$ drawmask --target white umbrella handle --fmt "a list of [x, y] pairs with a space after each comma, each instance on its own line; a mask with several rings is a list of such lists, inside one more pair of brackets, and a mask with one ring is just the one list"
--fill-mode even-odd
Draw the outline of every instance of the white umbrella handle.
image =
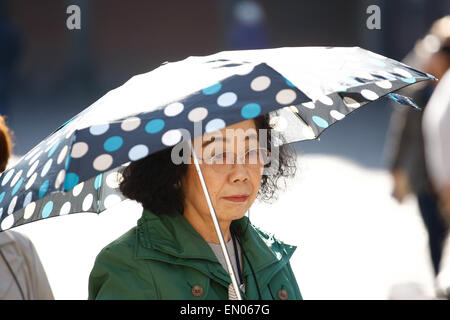
[[195, 167], [198, 175], [201, 182], [202, 187], [209, 209], [220, 244], [225, 260], [227, 267], [232, 283], [235, 292], [238, 300], [242, 300], [241, 292], [240, 292], [235, 273], [232, 267], [231, 260], [225, 244], [225, 243], [216, 214], [209, 195], [207, 188], [195, 151], [193, 147], [190, 139], [186, 139], [188, 143], [193, 156], [194, 162]]

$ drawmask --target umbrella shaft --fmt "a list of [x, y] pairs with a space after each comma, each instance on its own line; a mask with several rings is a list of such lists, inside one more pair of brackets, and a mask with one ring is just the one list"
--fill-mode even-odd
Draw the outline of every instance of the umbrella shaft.
[[226, 247], [222, 232], [219, 223], [213, 206], [207, 188], [195, 151], [190, 140], [191, 139], [187, 139], [191, 151], [193, 156], [194, 164], [200, 180], [204, 194], [206, 199], [216, 232], [218, 236], [219, 241], [225, 260], [232, 283], [235, 292], [237, 296], [238, 300], [242, 300], [242, 298], [236, 278], [232, 266], [230, 257]]

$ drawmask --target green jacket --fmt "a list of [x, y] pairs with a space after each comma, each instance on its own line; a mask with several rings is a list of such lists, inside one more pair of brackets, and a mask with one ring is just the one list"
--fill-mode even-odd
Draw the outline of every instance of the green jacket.
[[[161, 299], [172, 300], [176, 299], [191, 300], [213, 299], [217, 300], [228, 299], [228, 287], [231, 282], [229, 275], [218, 261], [212, 250], [200, 235], [181, 214], [159, 216], [145, 209], [136, 226], [103, 249], [97, 257], [89, 278], [89, 299]], [[296, 247], [285, 244], [261, 231], [248, 222], [247, 216], [235, 221], [231, 224], [241, 241], [242, 250], [247, 256], [255, 273], [256, 283], [247, 259], [243, 255], [243, 275], [246, 286], [246, 292], [242, 294], [244, 299], [259, 300], [257, 286], [258, 285], [263, 300], [280, 299], [302, 299], [296, 280], [290, 265], [289, 260]]]

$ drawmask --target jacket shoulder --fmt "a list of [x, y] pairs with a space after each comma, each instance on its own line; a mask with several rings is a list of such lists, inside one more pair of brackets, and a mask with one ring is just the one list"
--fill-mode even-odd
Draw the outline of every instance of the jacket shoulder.
[[267, 246], [273, 250], [280, 251], [281, 251], [286, 255], [290, 257], [296, 249], [296, 246], [288, 244], [284, 242], [277, 237], [272, 233], [266, 231], [257, 226], [253, 225], [255, 224], [249, 223], [250, 226], [259, 237], [265, 242]]
[[[103, 248], [97, 256], [89, 277], [89, 295], [88, 299], [148, 299], [154, 298], [154, 291], [153, 278], [148, 267], [140, 261], [135, 258], [136, 236], [136, 226]], [[136, 290], [136, 288], [145, 286], [147, 290]]]

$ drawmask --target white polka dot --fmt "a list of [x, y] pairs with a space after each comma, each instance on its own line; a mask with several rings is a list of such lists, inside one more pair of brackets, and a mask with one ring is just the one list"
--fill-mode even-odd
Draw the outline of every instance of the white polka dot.
[[33, 163], [42, 155], [43, 151], [39, 151], [38, 153], [33, 156], [29, 162], [30, 165]]
[[141, 123], [141, 122], [140, 118], [136, 117], [132, 117], [125, 119], [121, 124], [121, 129], [124, 131], [132, 131], [139, 127], [139, 126]]
[[1, 186], [3, 186], [7, 184], [13, 175], [15, 171], [15, 169], [12, 169], [8, 171], [5, 175], [2, 181]]
[[25, 160], [27, 160], [34, 156], [39, 150], [40, 152], [40, 148], [38, 147], [35, 149], [34, 149], [28, 153], [24, 159]]
[[329, 106], [333, 105], [333, 101], [330, 97], [326, 96], [321, 96], [318, 100], [324, 104]]
[[384, 81], [379, 81], [375, 82], [375, 86], [376, 85], [379, 87], [386, 89], [388, 89], [392, 87], [392, 83], [391, 82], [387, 80], [382, 80]]
[[57, 164], [61, 164], [65, 158], [66, 155], [68, 150], [68, 146], [67, 145], [63, 147], [63, 148], [60, 152], [57, 159]]
[[113, 158], [111, 155], [107, 154], [102, 154], [95, 159], [93, 163], [93, 167], [98, 171], [104, 171], [108, 169], [113, 163]]
[[369, 80], [373, 80], [374, 78], [369, 72], [363, 71], [359, 71], [357, 75], [356, 76], [360, 78]]
[[27, 179], [28, 178], [33, 174], [37, 167], [39, 163], [39, 160], [37, 160], [37, 161], [33, 163], [33, 164], [28, 171], [26, 175]]
[[17, 182], [21, 176], [23, 172], [23, 170], [20, 170], [20, 171], [16, 173], [16, 174], [12, 180], [10, 186], [11, 187], [13, 187]]
[[148, 155], [149, 151], [148, 147], [144, 145], [140, 144], [142, 145], [137, 145], [131, 148], [128, 154], [128, 156], [131, 161], [135, 161], [145, 157]]
[[252, 64], [246, 64], [239, 66], [239, 67], [236, 72], [236, 74], [241, 75], [246, 75], [253, 71], [253, 70], [255, 66]]
[[104, 201], [104, 205], [106, 209], [110, 208], [115, 205], [121, 202], [122, 200], [118, 195], [114, 195], [114, 194], [106, 197]]
[[33, 214], [35, 210], [36, 206], [36, 202], [31, 202], [33, 203], [30, 203], [25, 207], [24, 214], [23, 218], [26, 220], [32, 217]]
[[28, 181], [25, 187], [25, 190], [27, 190], [32, 186], [36, 179], [38, 175], [37, 173], [34, 173]]
[[205, 131], [206, 133], [210, 133], [215, 131], [223, 129], [226, 125], [224, 121], [224, 120], [215, 118], [217, 119], [213, 119], [208, 122], [205, 127]]
[[394, 72], [404, 77], [405, 78], [411, 78], [413, 77], [412, 74], [404, 69], [400, 68], [396, 67], [398, 68], [394, 68]]
[[88, 194], [84, 199], [82, 205], [82, 209], [83, 211], [87, 211], [91, 208], [93, 201], [93, 196], [92, 194]]
[[107, 176], [106, 181], [107, 186], [113, 189], [115, 189], [119, 188], [119, 185], [122, 179], [122, 174], [119, 172], [112, 172]]
[[57, 190], [61, 186], [65, 179], [66, 173], [66, 172], [63, 168], [58, 174], [56, 179], [55, 182], [55, 187]]
[[289, 104], [293, 102], [296, 98], [296, 94], [294, 90], [290, 89], [282, 89], [284, 90], [279, 91], [276, 96], [276, 101], [281, 104]]
[[44, 177], [48, 172], [49, 171], [53, 161], [53, 159], [49, 159], [44, 166], [44, 167], [41, 173], [41, 177]]
[[312, 102], [305, 102], [307, 103], [302, 103], [303, 106], [309, 109], [313, 109], [315, 108], [315, 104]]
[[217, 104], [222, 107], [227, 107], [233, 105], [237, 100], [237, 96], [235, 93], [231, 92], [227, 92], [220, 95], [217, 100]]
[[66, 214], [70, 213], [71, 208], [71, 204], [70, 202], [66, 202], [61, 208], [59, 215], [68, 215]]
[[167, 146], [172, 146], [176, 144], [181, 141], [182, 136], [181, 132], [177, 129], [166, 131], [162, 137], [162, 143]]
[[331, 112], [330, 110], [330, 114], [334, 119], [339, 120], [343, 119], [345, 116], [345, 115], [341, 113], [336, 110], [332, 110]]
[[25, 207], [32, 201], [32, 197], [33, 193], [31, 192], [29, 192], [26, 196], [24, 200], [23, 207]]
[[313, 131], [311, 127], [307, 126], [305, 126], [304, 128], [303, 126], [302, 132], [305, 138], [308, 139], [314, 139], [315, 137], [314, 131]]
[[84, 186], [84, 182], [83, 182], [79, 184], [74, 187], [72, 191], [73, 192], [73, 196], [77, 197], [82, 191]]
[[101, 135], [108, 131], [109, 127], [109, 124], [102, 124], [100, 125], [95, 125], [90, 127], [89, 130], [92, 135]]
[[8, 213], [9, 215], [12, 214], [14, 210], [17, 203], [18, 196], [15, 196], [11, 201], [8, 208]]
[[80, 158], [84, 156], [88, 151], [89, 147], [87, 143], [83, 142], [78, 142], [73, 145], [71, 155], [72, 158]]
[[367, 99], [370, 100], [375, 100], [379, 98], [379, 97], [376, 93], [372, 91], [367, 89], [363, 89], [361, 92], [361, 95]]
[[13, 215], [9, 215], [2, 221], [1, 225], [1, 229], [3, 230], [7, 230], [11, 228], [13, 226], [14, 222], [14, 217]]
[[271, 82], [270, 78], [266, 76], [260, 76], [251, 81], [250, 88], [255, 91], [263, 91], [267, 89], [270, 86]]
[[196, 122], [204, 120], [207, 117], [208, 111], [206, 108], [202, 107], [198, 107], [196, 108], [191, 110], [188, 115], [188, 119], [193, 122]]
[[343, 100], [344, 103], [347, 107], [352, 108], [356, 108], [360, 107], [360, 103], [359, 103], [355, 100], [352, 98], [348, 97], [344, 97]]
[[183, 111], [184, 107], [184, 105], [183, 104], [179, 102], [174, 102], [176, 103], [169, 104], [169, 105], [165, 107], [164, 112], [165, 115], [168, 116], [172, 117], [177, 115]]

